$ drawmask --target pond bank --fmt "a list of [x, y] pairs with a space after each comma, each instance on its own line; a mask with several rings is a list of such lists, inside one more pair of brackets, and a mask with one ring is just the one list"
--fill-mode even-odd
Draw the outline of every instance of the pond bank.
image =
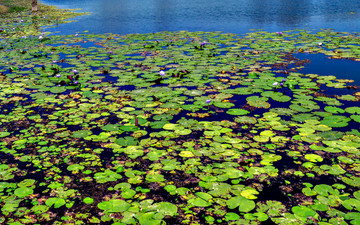
[[[3, 8], [5, 12], [0, 14], [0, 38], [16, 38], [34, 36], [38, 36], [43, 35], [43, 26], [51, 26], [66, 23], [73, 22], [68, 20], [70, 19], [87, 13], [78, 13], [73, 10], [69, 10], [59, 9], [54, 6], [50, 6], [39, 3], [38, 9], [40, 9], [35, 13], [31, 11], [31, 4], [29, 1], [19, 0], [14, 1], [3, 1]], [[51, 32], [46, 32], [44, 33], [48, 34]]]

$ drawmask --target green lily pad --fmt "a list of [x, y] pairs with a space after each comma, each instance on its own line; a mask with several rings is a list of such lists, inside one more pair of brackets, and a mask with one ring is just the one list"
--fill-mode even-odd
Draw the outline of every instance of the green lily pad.
[[328, 125], [326, 126], [333, 127], [344, 127], [348, 126], [348, 122], [350, 121], [350, 118], [343, 116], [328, 116], [330, 117], [325, 117], [321, 122], [321, 124]]
[[120, 128], [121, 130], [126, 132], [131, 131], [135, 131], [139, 130], [139, 127], [135, 126], [120, 126]]
[[360, 211], [360, 200], [352, 198], [348, 199], [347, 199], [343, 201], [342, 200], [342, 205], [348, 210], [350, 210], [357, 209], [355, 210]]
[[124, 189], [121, 193], [122, 198], [126, 199], [130, 199], [133, 198], [133, 197], [136, 193], [137, 192], [129, 188], [128, 189]]
[[179, 125], [177, 124], [167, 123], [169, 124], [165, 124], [163, 127], [163, 129], [168, 130], [175, 130], [179, 128]]
[[360, 107], [349, 107], [344, 110], [348, 113], [355, 114], [359, 114], [360, 116]]
[[98, 208], [105, 211], [107, 213], [114, 213], [123, 212], [130, 208], [130, 204], [122, 200], [118, 199], [111, 199], [113, 200], [105, 201], [98, 203]]
[[127, 137], [117, 139], [115, 142], [115, 143], [120, 145], [123, 146], [136, 146], [138, 144], [138, 140], [130, 136], [125, 136]]
[[17, 197], [22, 198], [26, 197], [32, 194], [33, 194], [33, 189], [26, 187], [19, 187], [21, 188], [17, 188], [14, 192], [14, 193]]
[[253, 124], [257, 123], [257, 119], [253, 117], [245, 116], [240, 116], [242, 117], [237, 117], [233, 120], [235, 120], [235, 122], [246, 124]]
[[183, 135], [188, 135], [192, 133], [192, 130], [188, 129], [176, 129], [175, 132], [176, 134]]
[[235, 213], [230, 212], [225, 215], [225, 220], [228, 221], [235, 220], [239, 220], [240, 218], [240, 216], [239, 215]]
[[194, 154], [190, 151], [181, 151], [179, 155], [179, 156], [187, 158], [188, 157], [194, 157]]
[[177, 206], [171, 203], [167, 202], [161, 202], [157, 204], [161, 205], [160, 206], [159, 213], [160, 213], [164, 215], [171, 216], [175, 216], [177, 214], [178, 208]]
[[62, 86], [59, 87], [57, 86], [50, 88], [50, 92], [52, 93], [59, 94], [57, 93], [62, 93], [66, 91], [66, 87]]
[[332, 113], [343, 113], [346, 111], [342, 109], [337, 107], [331, 106], [327, 106], [323, 109], [326, 111]]
[[314, 187], [314, 191], [318, 193], [320, 195], [324, 196], [328, 196], [330, 192], [331, 195], [334, 191], [332, 187], [328, 185], [322, 184], [321, 185], [317, 185]]
[[78, 131], [74, 131], [71, 136], [71, 137], [78, 138], [84, 138], [89, 136], [93, 133], [91, 131], [85, 130], [82, 130]]
[[66, 204], [65, 200], [61, 198], [52, 197], [52, 198], [47, 199], [45, 203], [47, 206], [51, 207], [53, 206], [55, 208], [59, 208], [64, 205]]
[[115, 172], [108, 169], [103, 172], [99, 172], [94, 174], [94, 179], [96, 179], [98, 183], [104, 183], [108, 182], [115, 181], [122, 178], [122, 175], [119, 174]]
[[92, 199], [93, 198], [87, 197], [83, 199], [83, 202], [86, 204], [91, 204], [95, 201]]
[[360, 115], [351, 115], [350, 118], [355, 121], [359, 123], [360, 123]]
[[345, 183], [351, 186], [356, 187], [360, 187], [360, 177], [355, 177], [347, 178], [349, 177], [344, 177], [343, 176], [342, 181]]
[[305, 157], [305, 159], [309, 160], [311, 162], [322, 162], [323, 160], [324, 159], [320, 156], [316, 154], [306, 154]]
[[6, 137], [10, 135], [10, 132], [0, 132], [0, 138]]
[[239, 207], [239, 211], [242, 212], [249, 212], [255, 208], [255, 202], [246, 198], [242, 196], [235, 196], [237, 197], [233, 197], [226, 201], [227, 206], [231, 209], [233, 209], [237, 207]]
[[227, 110], [227, 112], [225, 113], [232, 115], [237, 115], [237, 116], [249, 114], [250, 112], [246, 110], [242, 109], [233, 109], [234, 108]]
[[308, 207], [300, 205], [301, 206], [296, 206], [292, 207], [292, 212], [296, 215], [300, 217], [306, 218], [310, 217], [314, 217], [316, 215], [316, 211], [313, 210]]
[[140, 225], [160, 225], [162, 222], [162, 217], [163, 217], [160, 213], [160, 219], [158, 218], [156, 218], [156, 212], [147, 212], [143, 213], [138, 213], [134, 216], [138, 219]]
[[248, 199], [255, 199], [258, 197], [255, 195], [259, 194], [259, 192], [253, 189], [249, 189], [245, 190], [241, 192], [241, 196], [242, 196]]
[[106, 125], [100, 128], [103, 130], [108, 131], [118, 131], [120, 129], [120, 125], [116, 124], [110, 124]]
[[66, 168], [70, 171], [76, 171], [83, 170], [85, 167], [81, 165], [77, 164], [73, 164], [71, 165], [70, 165]]
[[214, 102], [214, 106], [221, 108], [230, 108], [234, 106], [236, 106], [232, 103], [228, 102]]
[[196, 207], [207, 207], [212, 205], [212, 203], [210, 203], [210, 202], [198, 197], [196, 198], [191, 199], [188, 201], [188, 205], [189, 204]]

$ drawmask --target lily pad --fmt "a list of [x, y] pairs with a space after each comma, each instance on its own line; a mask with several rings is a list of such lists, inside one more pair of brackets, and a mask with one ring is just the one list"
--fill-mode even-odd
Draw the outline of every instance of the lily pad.
[[292, 212], [296, 215], [300, 217], [306, 218], [310, 217], [314, 217], [316, 215], [316, 211], [313, 210], [308, 207], [300, 205], [301, 206], [296, 206], [292, 207]]
[[64, 205], [66, 204], [65, 200], [61, 198], [52, 197], [52, 198], [47, 199], [45, 203], [46, 205], [50, 207], [59, 208]]
[[231, 108], [233, 109], [229, 109], [226, 113], [232, 115], [237, 115], [237, 116], [249, 114], [250, 112], [246, 110], [242, 109], [237, 109]]
[[122, 200], [118, 199], [111, 199], [113, 200], [105, 201], [98, 203], [98, 208], [105, 211], [107, 213], [114, 213], [123, 212], [130, 208], [130, 204]]
[[14, 193], [17, 197], [22, 198], [26, 197], [32, 194], [33, 194], [33, 189], [26, 187], [19, 187], [21, 188], [17, 188], [14, 192]]
[[214, 106], [221, 108], [230, 108], [234, 106], [236, 106], [232, 103], [228, 102], [214, 102]]
[[246, 199], [245, 197], [239, 196], [235, 196], [237, 197], [233, 197], [226, 201], [226, 203], [230, 209], [235, 209], [233, 208], [239, 207], [239, 211], [242, 212], [249, 212], [255, 208], [255, 204], [254, 201]]

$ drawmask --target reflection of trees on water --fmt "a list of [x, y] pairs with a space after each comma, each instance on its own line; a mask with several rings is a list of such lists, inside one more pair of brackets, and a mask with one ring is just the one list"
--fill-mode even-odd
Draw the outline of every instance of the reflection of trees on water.
[[[293, 2], [291, 1], [282, 0], [279, 6], [279, 11], [283, 13], [277, 13], [275, 21], [280, 24], [289, 25], [295, 25], [307, 23], [310, 21], [311, 7], [307, 2], [309, 1], [302, 0], [298, 0]], [[305, 16], [302, 14], [306, 14], [303, 12], [309, 12]]]
[[[224, 28], [224, 31], [231, 32], [240, 33], [251, 28], [261, 28], [266, 30], [271, 26], [275, 29], [284, 30], [308, 26], [310, 28], [320, 29], [319, 27], [327, 28], [331, 27], [341, 29], [346, 25], [360, 26], [359, 20], [360, 8], [360, 1], [356, 0], [244, 0], [199, 0], [193, 1], [181, 0], [77, 0], [43, 0], [44, 3], [53, 4], [63, 6], [70, 8], [83, 8], [83, 10], [92, 12], [92, 16], [89, 17], [79, 25], [84, 26], [84, 30], [94, 26], [95, 32], [105, 32], [124, 33], [138, 32], [142, 33], [147, 32], [154, 32], [166, 30], [199, 30], [214, 31]], [[350, 14], [353, 10], [356, 14]]]
[[337, 20], [354, 20], [354, 18], [358, 18], [358, 14], [351, 15], [350, 12], [357, 11], [360, 9], [360, 1], [346, 1], [346, 2], [339, 0], [332, 1], [320, 0], [314, 0], [310, 1], [300, 0], [289, 1], [285, 0], [280, 1], [252, 0], [254, 1], [249, 1], [244, 5], [245, 9], [245, 16], [253, 21], [254, 24], [260, 24], [275, 23], [284, 26], [296, 25], [309, 23], [314, 20], [319, 20], [325, 23]]
[[[360, 1], [338, 0], [329, 1], [323, 0], [312, 0], [312, 4], [314, 8], [317, 8], [317, 14], [319, 15], [323, 15], [322, 18], [324, 21], [345, 20], [351, 20], [358, 19], [359, 17]], [[358, 12], [354, 14], [351, 13], [354, 12]]]
[[180, 17], [178, 13], [176, 13], [179, 9], [177, 2], [178, 1], [170, 0], [155, 0], [155, 14], [154, 12], [155, 18], [154, 25], [157, 29], [158, 30], [173, 30], [172, 28], [172, 24], [178, 21], [176, 20], [181, 18], [178, 17]]
[[98, 25], [96, 26], [101, 26], [103, 30], [110, 30], [115, 27], [116, 27], [121, 30], [125, 28], [125, 22], [124, 18], [131, 17], [131, 13], [129, 9], [129, 7], [127, 3], [129, 1], [118, 1], [122, 3], [120, 4], [116, 4], [111, 0], [104, 0], [100, 1], [95, 1], [97, 6], [99, 10], [100, 11], [96, 12], [97, 16], [101, 17], [101, 19], [97, 21], [93, 21]]

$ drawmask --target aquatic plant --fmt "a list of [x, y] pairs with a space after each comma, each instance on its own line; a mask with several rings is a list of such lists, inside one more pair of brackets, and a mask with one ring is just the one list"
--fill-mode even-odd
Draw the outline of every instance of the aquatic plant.
[[[360, 118], [359, 96], [356, 89], [348, 88], [352, 81], [332, 75], [304, 74], [300, 69], [309, 63], [295, 58], [300, 51], [327, 55], [334, 59], [359, 59], [357, 35], [327, 31], [312, 34], [306, 31], [290, 31], [281, 35], [260, 31], [241, 36], [216, 32], [168, 32], [119, 36], [81, 34], [81, 38], [72, 35], [56, 36], [49, 40], [28, 39], [17, 41], [21, 38], [1, 40], [6, 52], [0, 52], [0, 72], [1, 86], [0, 121], [4, 127], [0, 130], [0, 190], [1, 222], [14, 224], [99, 223], [126, 224], [249, 224], [275, 223], [314, 224], [358, 223], [360, 181], [357, 176], [359, 159], [360, 133], [357, 128]], [[326, 44], [326, 48], [314, 48], [315, 44], [330, 39], [342, 46]], [[90, 47], [83, 47], [84, 41], [97, 43]], [[205, 42], [207, 47], [199, 50], [195, 46]], [[109, 48], [114, 54], [109, 57]]]

